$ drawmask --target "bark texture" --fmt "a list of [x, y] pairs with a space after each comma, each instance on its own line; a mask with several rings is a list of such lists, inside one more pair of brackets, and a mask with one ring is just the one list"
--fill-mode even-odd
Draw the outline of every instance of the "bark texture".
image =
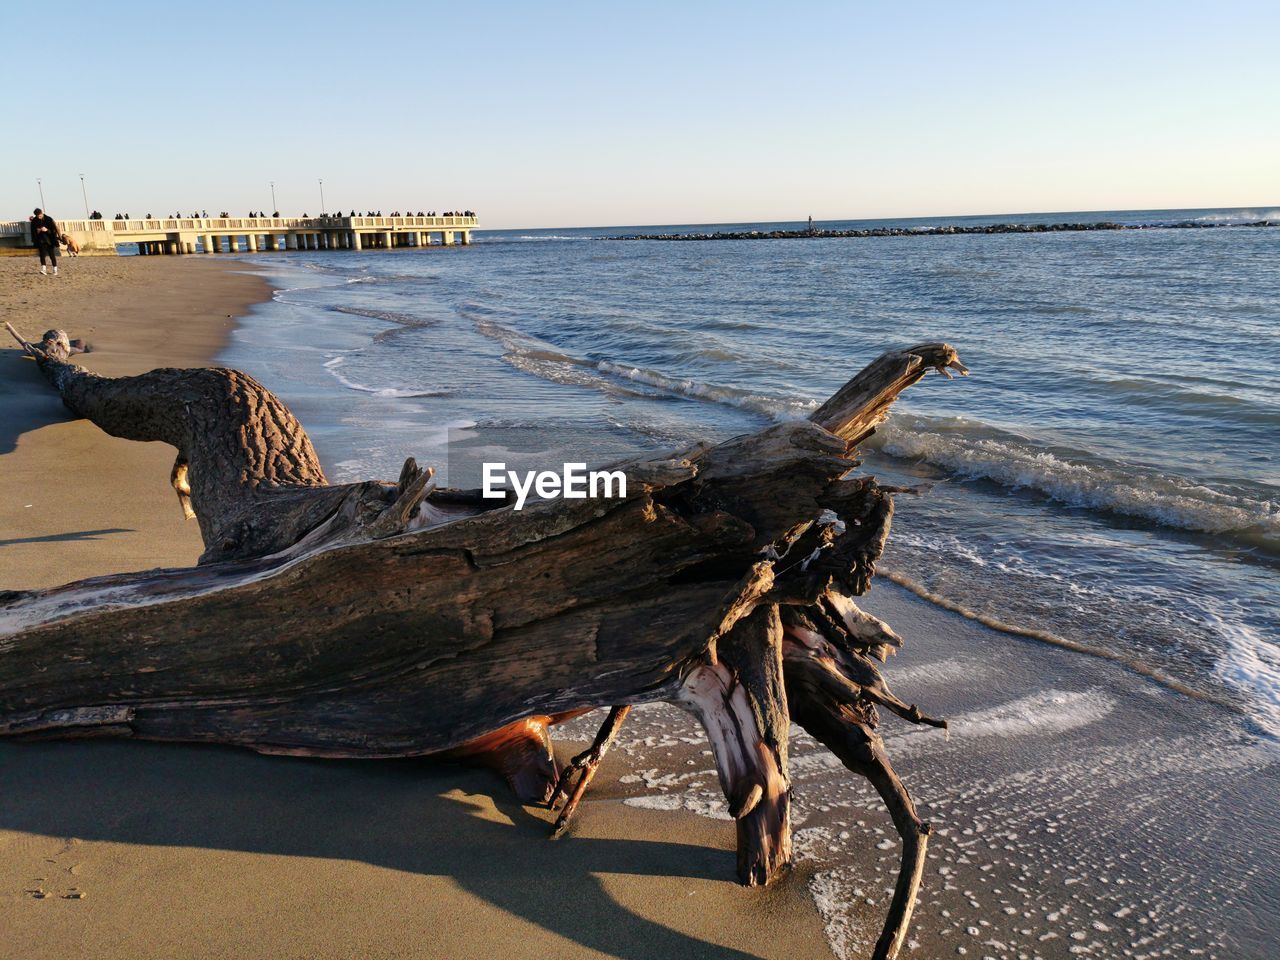
[[[903, 641], [852, 600], [868, 589], [892, 522], [892, 492], [869, 477], [851, 477], [854, 449], [879, 423], [898, 394], [930, 370], [964, 369], [947, 344], [926, 344], [881, 356], [806, 420], [780, 424], [749, 436], [620, 465], [629, 476], [625, 499], [538, 501], [519, 511], [463, 491], [438, 490], [411, 459], [398, 480], [328, 485], [305, 431], [284, 405], [252, 377], [232, 370], [158, 370], [133, 378], [98, 378], [70, 361], [75, 348], [62, 332], [50, 331], [39, 345], [21, 341], [70, 408], [116, 436], [170, 442], [178, 451], [173, 480], [182, 506], [199, 521], [206, 548], [199, 566], [97, 578], [43, 591], [0, 593], [0, 737], [113, 736], [238, 744], [267, 753], [341, 757], [472, 757], [500, 769], [523, 799], [566, 804], [554, 830], [563, 832], [631, 704], [666, 700], [690, 710], [705, 726], [737, 831], [741, 881], [765, 884], [791, 861], [787, 735], [795, 720], [877, 788], [903, 840], [903, 867], [876, 957], [898, 954], [920, 882], [927, 834], [875, 731], [881, 706], [912, 722], [939, 723], [893, 696], [876, 666]], [[596, 742], [561, 773], [557, 770], [547, 726], [595, 707], [612, 708]]]

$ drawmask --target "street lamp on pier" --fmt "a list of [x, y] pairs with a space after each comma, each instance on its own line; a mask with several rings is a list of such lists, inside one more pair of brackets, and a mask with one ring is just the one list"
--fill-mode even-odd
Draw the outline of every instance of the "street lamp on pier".
[[279, 210], [276, 198], [275, 184], [274, 181], [270, 181], [273, 215]]
[[42, 178], [36, 178], [41, 202], [41, 211], [45, 210], [46, 204], [42, 186]]
[[79, 174], [82, 190], [82, 197], [84, 201], [85, 217], [87, 221], [90, 217], [89, 206], [87, 200], [87, 193], [85, 183], [85, 178], [83, 173]]
[[323, 178], [318, 178], [319, 187], [321, 203], [321, 216], [325, 216], [325, 202], [323, 186]]

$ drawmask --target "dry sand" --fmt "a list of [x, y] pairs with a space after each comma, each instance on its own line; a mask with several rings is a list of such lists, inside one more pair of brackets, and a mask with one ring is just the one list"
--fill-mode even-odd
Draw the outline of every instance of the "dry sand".
[[[638, 809], [608, 798], [585, 802], [571, 837], [551, 843], [546, 811], [520, 807], [489, 774], [414, 761], [357, 763], [261, 757], [241, 750], [116, 742], [0, 744], [0, 959], [253, 957], [658, 958], [831, 957], [802, 869], [768, 890], [746, 890], [735, 885], [732, 825], [683, 813]], [[192, 563], [201, 549], [197, 527], [183, 521], [168, 478], [174, 452], [166, 446], [116, 440], [68, 416], [31, 364], [9, 349], [0, 352], [0, 588], [32, 588], [108, 572]], [[236, 315], [269, 292], [234, 261], [181, 258], [69, 259], [59, 279], [40, 277], [31, 258], [0, 258], [0, 309], [29, 338], [57, 325], [95, 345], [85, 364], [101, 373], [126, 374], [157, 366], [207, 364], [224, 343]], [[629, 773], [622, 757], [610, 757], [596, 782], [606, 785]]]
[[[0, 584], [9, 589], [45, 586], [105, 573], [194, 563], [202, 548], [197, 525], [185, 522], [168, 479], [175, 451], [163, 443], [141, 444], [107, 436], [87, 421], [75, 421], [6, 332], [0, 359], [0, 407], [4, 412], [0, 434]], [[234, 270], [242, 265], [226, 262], [205, 263], [183, 258], [81, 258], [63, 261], [59, 278], [41, 276], [33, 257], [0, 259], [0, 313], [29, 339], [38, 340], [44, 331], [55, 326], [88, 340], [95, 350], [83, 359], [86, 366], [105, 375], [131, 375], [157, 366], [205, 365], [224, 346], [236, 315], [271, 293], [262, 279]]]

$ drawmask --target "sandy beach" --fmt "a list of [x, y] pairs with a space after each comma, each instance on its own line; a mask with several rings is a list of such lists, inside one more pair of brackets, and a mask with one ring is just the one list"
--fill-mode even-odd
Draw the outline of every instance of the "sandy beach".
[[[899, 855], [892, 828], [873, 792], [807, 736], [792, 729], [796, 869], [768, 890], [747, 890], [734, 883], [733, 834], [702, 732], [688, 715], [660, 704], [638, 708], [595, 781], [569, 838], [551, 843], [547, 811], [519, 806], [488, 773], [417, 761], [316, 761], [266, 757], [239, 750], [120, 742], [0, 744], [0, 913], [8, 957], [385, 957], [857, 958], [866, 956], [883, 918]], [[1277, 751], [1236, 711], [1177, 692], [1120, 664], [999, 632], [931, 604], [882, 578], [864, 603], [909, 641], [884, 671], [901, 696], [953, 721], [951, 736], [885, 720], [887, 750], [936, 831], [909, 946], [914, 956], [1070, 957], [1267, 956], [1274, 929], [1276, 834], [1237, 826], [1277, 819]], [[0, 459], [0, 588], [31, 588], [112, 571], [193, 563], [201, 548], [196, 526], [183, 520], [168, 480], [172, 454], [166, 446], [115, 440], [68, 415], [31, 365], [9, 348], [0, 352], [6, 431]], [[110, 374], [216, 360], [240, 318], [271, 292], [243, 261], [160, 258], [74, 261], [57, 281], [35, 275], [28, 260], [0, 259], [5, 315], [31, 337], [56, 324], [94, 344], [85, 365]], [[554, 730], [563, 758], [580, 750], [602, 718], [596, 713]], [[265, 336], [266, 311], [244, 320], [239, 357]], [[894, 525], [900, 535], [913, 529], [925, 500], [903, 499]]]
[[[636, 779], [623, 752], [607, 761], [569, 839], [549, 842], [549, 813], [517, 805], [490, 774], [419, 762], [320, 762], [264, 757], [240, 750], [110, 742], [0, 744], [0, 955], [36, 960], [211, 957], [427, 957], [818, 958], [832, 955], [808, 888], [813, 871], [805, 865], [768, 890], [745, 890], [734, 883], [733, 829], [721, 820], [629, 805], [615, 783]], [[9, 343], [0, 354], [0, 396], [6, 412], [0, 450], [0, 588], [34, 588], [110, 572], [191, 564], [201, 550], [197, 526], [183, 519], [168, 479], [173, 453], [167, 446], [115, 440], [85, 422], [72, 421], [30, 363]], [[38, 276], [31, 257], [0, 259], [0, 309], [29, 338], [57, 325], [94, 345], [85, 366], [108, 375], [213, 362], [239, 315], [270, 294], [267, 285], [234, 262], [165, 257], [69, 260], [57, 280]]]

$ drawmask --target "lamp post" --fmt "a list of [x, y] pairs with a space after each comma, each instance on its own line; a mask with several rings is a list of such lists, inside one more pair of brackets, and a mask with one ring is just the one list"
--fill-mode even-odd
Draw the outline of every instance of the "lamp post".
[[89, 206], [87, 200], [87, 194], [84, 174], [79, 174], [82, 190], [82, 196], [84, 201], [85, 217], [87, 221], [90, 216]]
[[42, 183], [42, 178], [36, 178], [41, 202], [41, 206], [42, 212], [45, 208], [46, 204], [43, 192]]
[[325, 216], [325, 202], [323, 186], [323, 178], [318, 178], [321, 203], [321, 216]]
[[273, 214], [278, 211], [278, 205], [276, 199], [275, 185], [274, 181], [270, 181], [272, 200]]

